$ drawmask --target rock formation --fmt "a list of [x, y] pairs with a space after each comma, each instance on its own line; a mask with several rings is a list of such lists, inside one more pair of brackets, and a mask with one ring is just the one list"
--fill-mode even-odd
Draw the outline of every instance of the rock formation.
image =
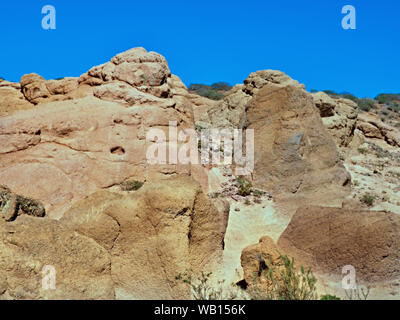
[[[30, 299], [186, 299], [190, 297], [187, 287], [176, 281], [175, 277], [178, 273], [191, 269], [197, 272], [201, 270], [212, 270], [221, 260], [224, 238], [227, 222], [227, 211], [219, 211], [205, 196], [197, 183], [187, 176], [181, 176], [145, 184], [139, 191], [122, 194], [100, 191], [77, 203], [59, 221], [22, 216], [10, 223], [0, 222], [0, 231], [2, 235], [0, 243], [0, 294], [1, 298]], [[56, 290], [42, 290], [42, 270], [43, 266], [53, 266], [56, 271]]]
[[45, 210], [43, 206], [39, 201], [14, 194], [9, 188], [0, 185], [0, 211], [6, 221], [10, 221], [15, 220], [18, 215], [25, 214], [34, 216], [39, 217], [45, 217]]
[[335, 99], [322, 92], [312, 93], [315, 104], [319, 110], [324, 125], [334, 139], [338, 147], [347, 147], [352, 142], [356, 128], [357, 117], [358, 113], [357, 108], [357, 104], [348, 99], [340, 98]]
[[192, 104], [185, 94], [189, 95], [178, 77], [172, 77], [165, 60], [161, 55], [136, 48], [116, 56], [109, 63], [93, 68], [78, 79], [70, 78], [46, 81], [42, 77], [32, 74], [21, 77], [21, 86], [23, 94], [34, 108], [8, 116], [2, 117], [0, 121], [0, 182], [17, 192], [42, 201], [50, 217], [60, 218], [66, 209], [80, 199], [100, 189], [111, 187], [130, 177], [144, 181], [190, 171], [190, 166], [177, 164], [149, 165], [146, 158], [146, 150], [151, 142], [146, 141], [146, 134], [151, 127], [163, 130], [168, 138], [168, 128], [170, 120], [176, 122], [179, 130], [194, 126]]
[[351, 265], [355, 268], [357, 280], [372, 281], [393, 280], [400, 276], [400, 239], [399, 235], [400, 229], [400, 216], [385, 212], [336, 208], [307, 206], [297, 210], [290, 223], [279, 239], [278, 244], [280, 248], [308, 266], [312, 266], [314, 270], [319, 272], [340, 275], [344, 266]]

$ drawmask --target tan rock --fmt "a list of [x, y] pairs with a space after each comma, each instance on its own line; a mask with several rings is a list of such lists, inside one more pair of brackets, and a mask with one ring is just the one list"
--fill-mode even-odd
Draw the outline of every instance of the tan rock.
[[273, 241], [270, 237], [262, 237], [259, 241], [259, 243], [249, 246], [243, 249], [241, 257], [241, 265], [243, 269], [243, 273], [244, 277], [243, 280], [248, 291], [250, 292], [255, 290], [259, 290], [261, 295], [264, 292], [269, 292], [272, 287], [271, 281], [266, 278], [266, 273], [270, 270], [275, 270], [274, 275], [278, 276], [282, 267], [280, 257], [283, 253]]
[[[146, 142], [146, 133], [151, 127], [162, 128], [168, 133], [169, 120], [180, 122], [181, 117], [190, 121], [187, 114], [183, 115], [173, 108], [164, 108], [160, 106], [137, 106], [126, 108], [119, 103], [105, 101], [93, 97], [43, 104], [35, 110], [27, 110], [16, 115], [0, 118], [0, 141], [2, 145], [0, 153], [0, 182], [8, 186], [17, 193], [42, 201], [49, 215], [56, 218], [61, 216], [66, 209], [78, 200], [100, 189], [111, 187], [131, 177], [144, 181], [184, 172], [189, 173], [189, 166], [180, 164], [150, 165], [145, 157], [151, 142]], [[187, 127], [190, 123], [181, 122]], [[190, 119], [193, 127], [193, 118]]]
[[40, 101], [49, 97], [50, 93], [46, 85], [46, 80], [42, 77], [36, 74], [32, 73], [33, 74], [28, 74], [23, 76], [20, 81], [22, 92], [28, 101], [34, 104], [38, 104]]
[[[0, 218], [0, 231], [1, 235], [0, 248], [0, 299], [114, 299], [114, 293], [113, 282], [111, 277], [110, 258], [108, 251], [93, 240], [61, 225], [58, 221], [47, 219], [42, 219], [26, 216], [20, 216], [15, 222], [5, 223]], [[50, 285], [45, 276], [51, 275], [51, 270], [55, 270], [55, 289], [46, 289], [43, 284]]]
[[318, 203], [334, 201], [340, 199], [350, 191], [350, 177], [339, 159], [336, 147], [334, 142], [325, 129], [311, 95], [300, 88], [291, 85], [283, 86], [269, 83], [263, 86], [254, 97], [247, 108], [247, 129], [254, 129], [255, 145], [255, 168], [253, 174], [254, 185], [275, 195], [283, 195], [297, 198], [296, 203], [302, 198], [308, 203], [314, 201]]
[[18, 84], [10, 83], [6, 81], [0, 82], [0, 116], [2, 116], [14, 113], [15, 111], [22, 110], [30, 109], [34, 107], [34, 105], [27, 101], [24, 96], [21, 92]]
[[395, 279], [400, 275], [399, 261], [400, 257], [400, 239], [398, 234], [400, 219], [398, 215], [387, 212], [358, 210], [341, 208], [318, 207], [307, 206], [298, 209], [287, 228], [281, 236], [278, 242], [279, 247], [289, 254], [302, 261], [309, 266], [313, 266], [313, 270], [340, 276], [344, 266], [351, 265], [355, 268], [357, 280], [376, 281]]
[[200, 186], [187, 176], [183, 176], [161, 182], [147, 183], [139, 190], [124, 196], [117, 196], [102, 192], [93, 195], [77, 204], [64, 215], [61, 222], [74, 227], [80, 233], [92, 238], [104, 247], [109, 249], [111, 254], [111, 270], [117, 298], [150, 299], [175, 299], [188, 298], [188, 288], [175, 280], [176, 274], [191, 269], [196, 273], [202, 270], [212, 270], [221, 261], [228, 210], [218, 211], [204, 195], [201, 191]]
[[356, 126], [357, 117], [358, 113], [357, 108], [357, 104], [350, 100], [342, 98], [334, 99], [323, 92], [318, 92], [312, 94], [315, 103], [320, 112], [324, 126], [327, 128], [330, 134], [335, 140], [337, 147], [347, 147], [352, 141], [354, 137], [354, 133]]
[[358, 116], [357, 128], [362, 131], [366, 138], [371, 138], [382, 139], [386, 141], [389, 145], [396, 146], [400, 146], [400, 131], [395, 128], [384, 123], [380, 120], [377, 116], [370, 113], [363, 113]]

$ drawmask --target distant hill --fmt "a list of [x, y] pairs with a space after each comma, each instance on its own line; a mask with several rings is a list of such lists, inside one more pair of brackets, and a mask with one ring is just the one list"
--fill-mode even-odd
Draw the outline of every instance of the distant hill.
[[214, 100], [220, 100], [225, 96], [223, 95], [233, 87], [229, 84], [225, 82], [218, 82], [211, 85], [197, 84], [191, 84], [188, 88], [190, 92], [195, 93], [201, 96]]

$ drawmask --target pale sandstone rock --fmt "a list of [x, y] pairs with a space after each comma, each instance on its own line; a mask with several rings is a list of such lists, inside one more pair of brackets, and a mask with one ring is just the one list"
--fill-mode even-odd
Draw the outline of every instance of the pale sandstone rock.
[[[146, 158], [146, 152], [151, 143], [146, 141], [146, 132], [153, 127], [163, 129], [168, 133], [169, 121], [179, 121], [181, 115], [173, 108], [162, 108], [157, 106], [137, 107], [127, 108], [118, 103], [103, 101], [93, 97], [87, 97], [82, 99], [54, 102], [42, 105], [36, 109], [1, 118], [0, 125], [0, 139], [2, 146], [0, 153], [0, 182], [16, 192], [42, 201], [49, 215], [58, 218], [74, 202], [100, 189], [115, 185], [130, 177], [135, 177], [139, 180], [151, 180], [158, 177], [184, 172], [189, 173], [190, 168], [186, 165], [150, 165]], [[116, 154], [116, 150], [121, 150], [120, 154]]]
[[252, 175], [255, 186], [269, 191], [274, 195], [281, 195], [298, 198], [296, 202], [303, 198], [307, 203], [311, 202], [320, 203], [324, 201], [333, 201], [340, 199], [350, 191], [350, 177], [339, 159], [336, 147], [334, 142], [325, 129], [311, 95], [300, 88], [290, 85], [281, 87], [270, 82], [260, 89], [249, 105], [246, 112], [247, 122], [246, 128], [254, 130], [255, 142], [255, 168]]
[[341, 98], [335, 99], [332, 98], [323, 92], [318, 92], [312, 94], [315, 103], [320, 112], [324, 126], [327, 128], [339, 148], [349, 146], [353, 139], [356, 126], [358, 112], [357, 109], [357, 104], [350, 100]]
[[24, 110], [34, 108], [34, 105], [27, 101], [24, 96], [20, 91], [19, 84], [9, 83], [6, 81], [0, 82], [0, 116], [5, 116], [3, 115], [11, 114], [19, 110]]
[[400, 146], [400, 131], [382, 122], [377, 116], [370, 113], [363, 113], [358, 116], [357, 128], [368, 138], [373, 138], [385, 140], [389, 145], [396, 146]]
[[220, 263], [222, 255], [224, 236], [227, 224], [228, 210], [218, 211], [201, 191], [200, 186], [189, 177], [182, 177], [146, 184], [138, 191], [125, 195], [112, 195], [104, 192], [95, 194], [78, 203], [65, 214], [61, 222], [74, 228], [80, 233], [92, 238], [98, 243], [109, 250], [111, 255], [111, 271], [117, 298], [152, 299], [180, 299], [189, 297], [188, 288], [174, 278], [179, 273], [191, 269], [196, 273], [202, 270], [211, 270]]
[[[69, 210], [61, 220], [41, 219], [24, 216], [19, 217], [14, 222], [6, 223], [0, 219], [0, 299], [189, 299], [190, 295], [188, 286], [174, 279], [178, 273], [191, 269], [197, 273], [203, 270], [213, 270], [221, 261], [229, 208], [220, 206], [220, 211], [207, 199], [196, 182], [186, 175], [166, 180], [147, 183], [138, 191], [118, 194], [106, 191], [99, 191], [80, 201]], [[54, 267], [56, 272], [56, 290], [42, 290], [42, 269], [45, 265]]]
[[42, 77], [36, 74], [32, 73], [33, 74], [28, 74], [23, 76], [20, 81], [22, 92], [28, 101], [34, 104], [38, 104], [40, 101], [49, 97], [50, 93], [46, 85], [46, 80]]

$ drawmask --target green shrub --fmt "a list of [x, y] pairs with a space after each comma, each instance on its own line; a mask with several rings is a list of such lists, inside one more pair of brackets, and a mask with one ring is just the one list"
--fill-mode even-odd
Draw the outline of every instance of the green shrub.
[[125, 191], [135, 191], [139, 189], [143, 186], [144, 183], [140, 181], [134, 180], [126, 180], [120, 184], [122, 190]]
[[361, 201], [367, 205], [368, 206], [372, 206], [374, 202], [374, 197], [368, 194], [364, 194], [362, 198], [361, 197]]
[[319, 300], [341, 300], [341, 298], [334, 295], [326, 294], [320, 297], [322, 298]]
[[392, 102], [396, 100], [400, 100], [400, 94], [379, 94], [376, 98], [375, 96], [375, 101], [376, 99], [379, 103], [384, 104]]
[[368, 111], [372, 109], [376, 108], [374, 100], [373, 100], [369, 98], [362, 98], [357, 100], [358, 108], [364, 111]]
[[232, 86], [225, 82], [218, 82], [213, 84], [212, 83], [211, 87], [216, 90], [223, 91], [229, 91], [232, 87]]
[[267, 280], [271, 282], [271, 290], [265, 294], [268, 300], [317, 300], [316, 285], [317, 280], [310, 269], [306, 271], [302, 265], [298, 271], [295, 266], [294, 259], [284, 255], [279, 256], [280, 264], [285, 267], [278, 271], [275, 267], [264, 271]]
[[368, 149], [367, 148], [359, 147], [358, 149], [359, 153], [364, 154], [368, 152]]
[[395, 112], [399, 113], [400, 111], [400, 104], [398, 102], [395, 102], [391, 103], [388, 107], [388, 109], [394, 112]]
[[242, 177], [240, 177], [236, 180], [239, 184], [238, 194], [242, 196], [247, 196], [251, 194], [252, 190], [252, 184], [246, 180]]
[[197, 84], [191, 84], [188, 89], [193, 92], [201, 96], [214, 100], [219, 100], [223, 99], [224, 95], [224, 93], [232, 88], [228, 83], [224, 82], [218, 82], [211, 85]]

